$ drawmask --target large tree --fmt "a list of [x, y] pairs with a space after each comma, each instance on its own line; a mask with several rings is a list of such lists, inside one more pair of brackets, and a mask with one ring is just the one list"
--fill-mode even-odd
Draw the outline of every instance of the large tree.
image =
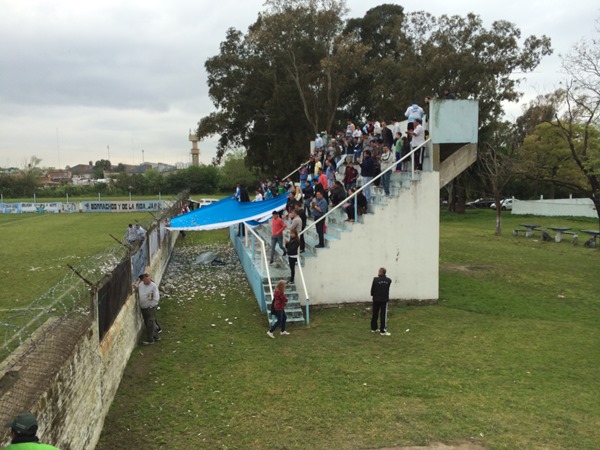
[[480, 100], [480, 118], [483, 129], [501, 116], [503, 101], [516, 101], [520, 96], [516, 74], [531, 71], [537, 66], [542, 56], [551, 52], [548, 38], [531, 36], [523, 40], [515, 25], [505, 21], [495, 21], [488, 30], [477, 15], [436, 17], [423, 12], [405, 14], [402, 6], [385, 4], [369, 10], [364, 17], [344, 22], [345, 4], [344, 0], [272, 0], [266, 2], [267, 8], [245, 34], [230, 28], [218, 54], [207, 61], [209, 93], [217, 111], [201, 119], [197, 133], [202, 138], [215, 134], [220, 135], [217, 160], [221, 159], [226, 149], [243, 147], [247, 150], [247, 163], [270, 174], [291, 169], [306, 158], [309, 140], [321, 130], [334, 131], [345, 117], [358, 121], [372, 115], [384, 120], [401, 118], [408, 104], [449, 86], [462, 97]]
[[420, 103], [425, 95], [439, 95], [445, 87], [455, 92], [461, 98], [479, 99], [480, 103], [480, 121], [483, 127], [502, 116], [502, 101], [517, 101], [521, 95], [518, 89], [520, 80], [514, 74], [531, 72], [538, 65], [542, 57], [551, 53], [550, 40], [547, 36], [530, 36], [521, 41], [521, 31], [512, 23], [501, 20], [493, 22], [490, 28], [484, 27], [480, 16], [471, 13], [464, 17], [443, 15], [439, 18], [422, 11], [405, 14], [401, 6], [385, 4], [369, 10], [363, 18], [348, 21], [346, 32], [352, 33], [370, 47], [368, 66], [370, 70], [361, 84], [364, 91], [356, 96], [356, 103], [350, 104], [350, 110], [354, 113], [376, 114], [383, 119], [402, 114], [413, 99]]
[[336, 0], [299, 0], [295, 1], [267, 1], [268, 8], [249, 29], [246, 35], [234, 29], [230, 29], [218, 55], [209, 59], [206, 63], [210, 96], [218, 111], [200, 120], [198, 131], [200, 137], [216, 134], [220, 135], [217, 160], [221, 159], [227, 148], [245, 147], [247, 151], [247, 161], [251, 165], [269, 173], [284, 171], [307, 158], [309, 141], [320, 131], [331, 129], [353, 75], [366, 49], [341, 35], [346, 3]]
[[563, 88], [543, 97], [545, 111], [554, 111], [554, 117], [536, 128], [534, 133], [526, 138], [522, 151], [526, 172], [528, 176], [540, 181], [545, 181], [567, 189], [577, 196], [590, 198], [593, 202], [600, 219], [600, 41], [596, 35], [588, 40], [584, 40], [575, 46], [570, 53], [563, 57], [563, 68], [569, 76]]

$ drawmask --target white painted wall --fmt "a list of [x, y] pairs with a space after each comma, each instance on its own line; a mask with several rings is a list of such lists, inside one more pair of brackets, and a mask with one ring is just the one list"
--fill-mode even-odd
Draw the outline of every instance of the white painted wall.
[[477, 100], [451, 100], [433, 99], [430, 104], [430, 130], [432, 144], [462, 143], [478, 143], [478, 113], [479, 109]]
[[390, 293], [390, 299], [417, 300], [438, 300], [439, 274], [439, 172], [423, 172], [421, 181], [412, 182], [411, 189], [401, 191], [399, 197], [390, 198], [387, 206], [376, 206], [375, 214], [366, 215], [364, 224], [355, 224], [352, 231], [343, 234], [341, 240], [328, 242], [330, 248], [320, 251], [317, 258], [308, 259], [304, 269], [311, 304], [325, 304], [370, 301], [370, 289], [372, 280], [380, 267], [385, 267], [393, 282]]
[[597, 212], [591, 199], [586, 198], [582, 199], [547, 199], [527, 201], [518, 200], [514, 200], [513, 205], [512, 214], [524, 215], [529, 214], [540, 216], [570, 216], [598, 218]]

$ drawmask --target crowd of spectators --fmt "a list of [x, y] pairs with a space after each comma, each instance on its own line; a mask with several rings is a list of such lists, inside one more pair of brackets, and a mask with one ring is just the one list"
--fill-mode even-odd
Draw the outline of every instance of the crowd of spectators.
[[[424, 109], [415, 102], [408, 107], [404, 114], [408, 122], [406, 129], [402, 130], [400, 121], [394, 117], [390, 122], [370, 118], [361, 126], [356, 126], [352, 120], [347, 120], [346, 129], [337, 131], [334, 136], [324, 132], [316, 134], [308, 162], [300, 166], [298, 183], [290, 179], [264, 179], [255, 192], [254, 201], [260, 201], [282, 195], [288, 195], [284, 216], [288, 230], [294, 231], [290, 240], [286, 241], [287, 248], [283, 248], [280, 238], [280, 214], [274, 214], [273, 241], [271, 256], [272, 263], [275, 245], [280, 245], [285, 255], [291, 255], [294, 265], [298, 254], [292, 255], [288, 251], [291, 242], [292, 251], [302, 253], [305, 248], [304, 235], [300, 234], [306, 226], [307, 216], [317, 220], [328, 212], [329, 208], [342, 204], [341, 208], [347, 215], [347, 221], [354, 222], [357, 214], [365, 214], [373, 196], [370, 184], [357, 194], [356, 201], [346, 199], [379, 174], [394, 166], [396, 171], [408, 171], [413, 169], [422, 171], [424, 149], [417, 150], [414, 155], [401, 163], [397, 162], [425, 142], [429, 133], [422, 124], [427, 122], [431, 97], [425, 97]], [[391, 196], [390, 187], [391, 170], [371, 184], [382, 190], [383, 195]], [[325, 221], [319, 221], [316, 226], [319, 242], [317, 248], [324, 247]], [[242, 201], [249, 201], [244, 194], [245, 187], [237, 185], [235, 197]], [[454, 94], [447, 90], [444, 95], [445, 99], [454, 99]], [[290, 259], [291, 283], [295, 277]]]

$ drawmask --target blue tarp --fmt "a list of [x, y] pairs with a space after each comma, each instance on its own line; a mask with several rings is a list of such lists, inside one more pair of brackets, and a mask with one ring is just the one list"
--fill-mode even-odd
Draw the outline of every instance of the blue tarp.
[[193, 211], [181, 215], [171, 219], [169, 229], [172, 230], [192, 231], [209, 230], [224, 228], [243, 222], [260, 221], [270, 218], [273, 211], [279, 211], [285, 208], [287, 201], [287, 195], [281, 195], [274, 198], [257, 202], [240, 202], [230, 197], [221, 200]]

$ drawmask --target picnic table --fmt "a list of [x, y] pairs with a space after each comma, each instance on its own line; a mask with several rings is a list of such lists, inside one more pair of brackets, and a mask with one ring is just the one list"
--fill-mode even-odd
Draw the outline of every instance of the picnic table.
[[529, 224], [520, 224], [518, 225], [527, 229], [525, 230], [521, 229], [517, 229], [513, 230], [513, 235], [517, 235], [520, 233], [524, 233], [526, 238], [527, 237], [532, 237], [535, 230], [540, 230], [540, 226], [539, 225]]
[[587, 234], [590, 235], [590, 239], [583, 245], [586, 247], [596, 247], [596, 241], [598, 237], [599, 235], [600, 237], [600, 231], [596, 230], [581, 230], [582, 232]]
[[[570, 227], [550, 227], [548, 228], [556, 232], [555, 238], [555, 242], [559, 243], [560, 242], [562, 241], [563, 234], [565, 234], [573, 228]], [[573, 233], [569, 233], [569, 234], [573, 234], [575, 236], [577, 235]]]

